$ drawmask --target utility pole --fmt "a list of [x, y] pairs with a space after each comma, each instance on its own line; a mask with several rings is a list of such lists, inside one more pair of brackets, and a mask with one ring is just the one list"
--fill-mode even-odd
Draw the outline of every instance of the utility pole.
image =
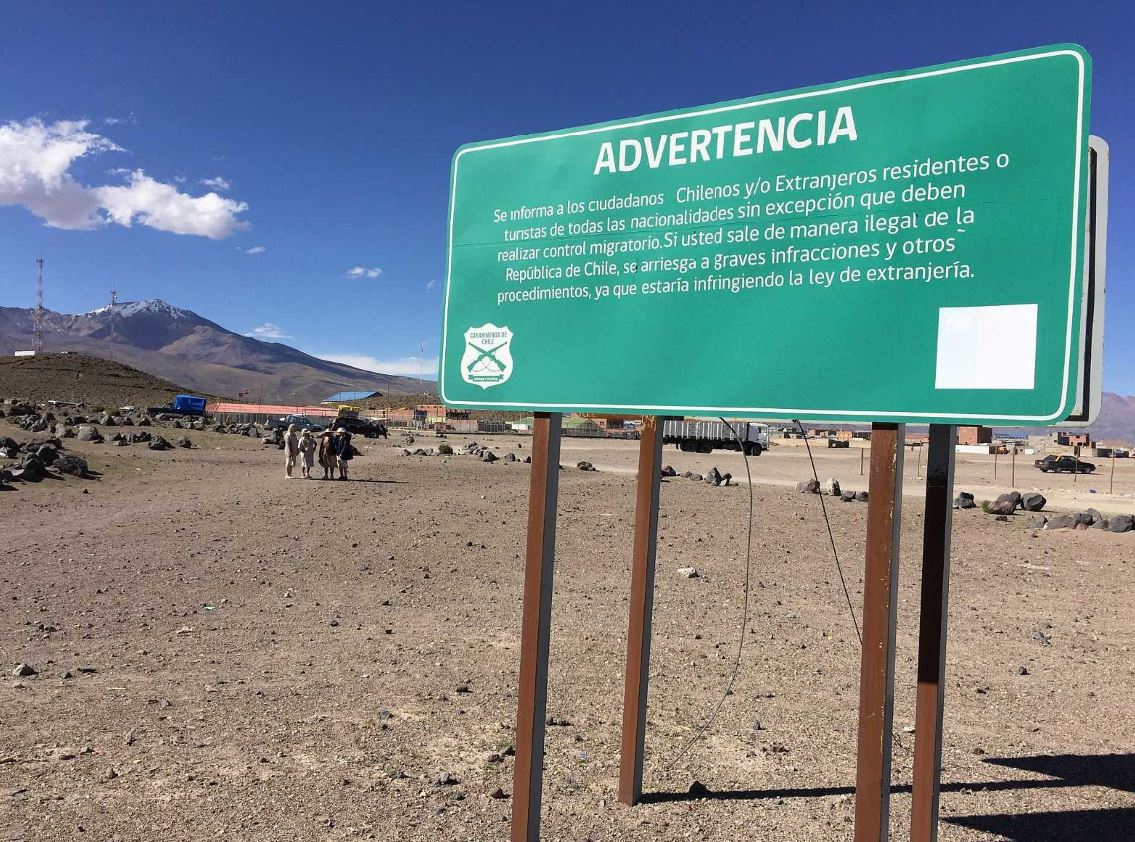
[[36, 259], [37, 269], [36, 302], [36, 306], [33, 316], [33, 350], [36, 355], [44, 353], [44, 341], [43, 337], [45, 317], [45, 311], [43, 302], [44, 296], [44, 280], [43, 275], [44, 259], [40, 257]]

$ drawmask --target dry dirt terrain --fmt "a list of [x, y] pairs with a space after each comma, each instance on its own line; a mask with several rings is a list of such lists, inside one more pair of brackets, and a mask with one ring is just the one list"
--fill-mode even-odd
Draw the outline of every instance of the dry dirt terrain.
[[[207, 840], [499, 840], [507, 837], [513, 759], [505, 751], [513, 738], [528, 467], [520, 463], [486, 464], [471, 456], [405, 458], [397, 441], [360, 441], [351, 482], [285, 481], [279, 452], [246, 438], [191, 432], [198, 449], [162, 452], [67, 441], [101, 477], [50, 479], [1, 493], [0, 613], [0, 840]], [[797, 495], [785, 484], [809, 476], [804, 451], [784, 447], [751, 462], [757, 477], [752, 599], [740, 676], [717, 721], [683, 759], [670, 765], [723, 692], [741, 624], [747, 490], [676, 479], [663, 483], [645, 783], [650, 802], [630, 810], [615, 803], [632, 524], [635, 443], [564, 441], [548, 713], [566, 724], [548, 727], [543, 827], [548, 840], [850, 840], [859, 650], [832, 562], [817, 495]], [[1020, 516], [1004, 524], [976, 510], [955, 517], [941, 840], [1122, 840], [1135, 838], [1135, 614], [1131, 600], [1135, 536], [1098, 530], [1030, 532]], [[908, 828], [921, 515], [915, 464], [908, 464], [900, 602], [892, 834], [903, 840]], [[836, 538], [858, 611], [867, 505], [828, 502]], [[676, 469], [744, 471], [738, 456], [680, 454], [666, 451]], [[858, 453], [822, 454], [820, 473], [859, 488]], [[1084, 479], [1035, 477], [1018, 463], [1018, 487], [1083, 486]], [[959, 487], [976, 491], [987, 465], [959, 464]], [[1130, 511], [1131, 472], [1118, 476], [1113, 506]], [[528, 439], [481, 439], [526, 455]], [[692, 776], [709, 788], [708, 798], [685, 799]], [[15, 677], [18, 662], [34, 666], [39, 675]], [[0, 432], [22, 441], [27, 435], [0, 421]], [[579, 458], [594, 462], [598, 472], [575, 471]], [[697, 579], [674, 574], [684, 565], [698, 568]]]

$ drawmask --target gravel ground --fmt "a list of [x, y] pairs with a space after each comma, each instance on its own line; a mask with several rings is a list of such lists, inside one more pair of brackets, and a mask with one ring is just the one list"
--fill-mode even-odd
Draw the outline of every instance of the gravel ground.
[[[494, 840], [507, 838], [528, 466], [463, 457], [403, 457], [398, 442], [364, 442], [350, 482], [284, 481], [280, 454], [246, 438], [194, 433], [199, 449], [164, 452], [71, 443], [102, 477], [45, 481], [0, 494], [6, 542], [0, 557], [0, 646], [7, 662], [0, 697], [0, 840]], [[672, 769], [670, 762], [718, 700], [734, 655], [741, 617], [747, 487], [714, 488], [679, 478], [663, 484], [645, 783], [652, 802], [630, 810], [615, 803], [633, 505], [635, 444], [571, 442], [562, 461], [591, 460], [598, 472], [565, 471], [562, 477], [548, 713], [569, 723], [548, 728], [543, 827], [549, 840], [846, 840], [852, 829], [858, 646], [833, 566], [816, 497], [794, 494], [770, 474], [780, 458], [797, 479], [808, 475], [802, 451], [753, 463], [771, 476], [756, 486], [753, 597], [740, 676], [716, 723]], [[1035, 533], [970, 510], [955, 517], [941, 840], [1135, 839], [1135, 723], [1131, 586], [1135, 535], [1097, 531]], [[909, 813], [921, 513], [916, 499], [904, 505], [892, 834], [906, 839]], [[837, 503], [828, 507], [858, 611], [866, 505]], [[672, 454], [675, 467], [727, 468], [723, 455]], [[706, 799], [679, 798], [694, 777], [712, 791]], [[524, 456], [528, 440], [504, 437], [491, 443]], [[32, 664], [38, 676], [15, 677], [16, 663]], [[698, 579], [674, 574], [684, 565], [698, 568]]]

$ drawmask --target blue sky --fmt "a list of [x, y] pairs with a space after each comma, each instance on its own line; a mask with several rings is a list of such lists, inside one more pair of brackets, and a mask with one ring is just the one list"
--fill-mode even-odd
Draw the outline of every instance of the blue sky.
[[1135, 212], [1128, 152], [1135, 127], [1135, 13], [1126, 2], [1093, 2], [1078, 10], [1066, 2], [836, 3], [500, 3], [488, 5], [341, 3], [90, 3], [5, 4], [0, 25], [7, 35], [0, 89], [0, 124], [20, 143], [63, 153], [36, 163], [62, 192], [40, 197], [29, 185], [0, 182], [0, 305], [31, 306], [35, 256], [47, 258], [47, 306], [72, 313], [103, 305], [114, 287], [122, 299], [161, 297], [240, 332], [256, 331], [310, 352], [417, 376], [419, 342], [424, 340], [427, 371], [438, 355], [449, 164], [455, 148], [465, 142], [540, 131], [1064, 41], [1082, 43], [1094, 57], [1093, 131], [1109, 141], [1113, 152], [1105, 388], [1135, 395], [1134, 247], [1128, 235]]

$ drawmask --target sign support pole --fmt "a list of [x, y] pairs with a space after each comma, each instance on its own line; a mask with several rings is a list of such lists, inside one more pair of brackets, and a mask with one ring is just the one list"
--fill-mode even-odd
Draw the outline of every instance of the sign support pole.
[[897, 609], [897, 592], [905, 425], [875, 422], [872, 426], [865, 565], [863, 617], [854, 837], [855, 842], [888, 842]]
[[641, 799], [644, 744], [647, 710], [650, 650], [655, 571], [664, 417], [644, 417], [640, 438], [632, 567], [622, 727], [619, 792], [618, 801], [631, 807]]
[[956, 427], [952, 425], [932, 424], [930, 429], [922, 567], [915, 740], [913, 775], [913, 795], [910, 842], [937, 842], [938, 828], [945, 662], [947, 634], [953, 485], [955, 459]]
[[542, 786], [550, 629], [560, 446], [561, 418], [560, 413], [536, 413], [534, 420], [528, 525], [523, 598], [520, 665], [511, 834], [511, 842], [535, 842], [539, 839]]

